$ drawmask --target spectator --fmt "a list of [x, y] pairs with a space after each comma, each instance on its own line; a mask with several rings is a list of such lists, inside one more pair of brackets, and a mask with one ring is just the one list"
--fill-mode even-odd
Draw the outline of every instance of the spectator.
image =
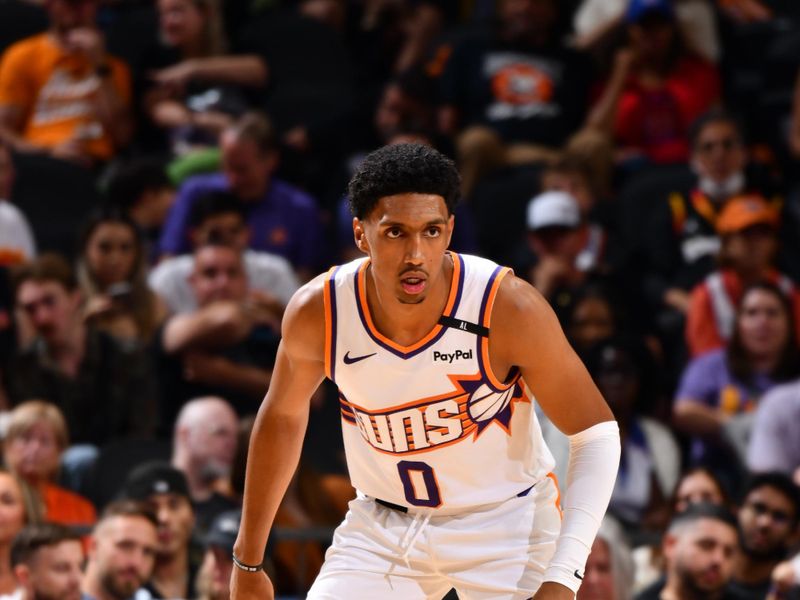
[[267, 118], [260, 114], [248, 113], [226, 130], [221, 135], [222, 173], [192, 177], [184, 183], [170, 212], [161, 236], [160, 249], [163, 255], [175, 255], [188, 250], [188, 230], [192, 209], [196, 201], [207, 192], [220, 190], [231, 191], [245, 206], [248, 225], [255, 234], [249, 243], [253, 250], [272, 252], [289, 260], [302, 280], [308, 280], [325, 263], [320, 218], [315, 200], [299, 190], [273, 177], [273, 173], [279, 161], [272, 126]]
[[752, 472], [779, 471], [793, 478], [796, 485], [800, 485], [800, 379], [781, 386], [778, 386], [768, 392], [760, 402], [757, 410], [747, 457], [747, 465]]
[[16, 303], [36, 334], [32, 343], [13, 357], [8, 372], [14, 375], [7, 380], [9, 396], [14, 404], [33, 398], [46, 398], [61, 409], [65, 417], [73, 444], [91, 444], [98, 446], [115, 437], [149, 434], [152, 429], [155, 395], [150, 364], [143, 355], [126, 347], [106, 334], [84, 323], [81, 308], [82, 298], [71, 269], [59, 256], [47, 254], [19, 269], [15, 274]]
[[737, 596], [730, 591], [729, 585], [734, 567], [734, 558], [738, 550], [736, 522], [733, 516], [721, 507], [707, 504], [693, 504], [685, 511], [676, 515], [668, 528], [663, 541], [663, 551], [666, 559], [665, 578], [636, 595], [636, 600], [657, 600], [661, 598], [673, 598], [677, 600], [692, 600], [702, 598], [706, 600], [737, 600]]
[[711, 471], [705, 467], [697, 466], [688, 469], [682, 473], [676, 486], [671, 503], [673, 512], [677, 514], [685, 511], [691, 504], [706, 503], [726, 507], [731, 505], [729, 496], [721, 480]]
[[40, 523], [26, 526], [17, 536], [12, 544], [11, 557], [14, 573], [23, 591], [21, 597], [26, 600], [58, 599], [63, 600], [84, 600], [81, 591], [81, 583], [84, 552], [79, 534], [62, 525], [51, 523]]
[[192, 399], [184, 405], [177, 418], [173, 443], [172, 465], [183, 472], [187, 481], [196, 516], [196, 528], [202, 532], [206, 531], [216, 515], [226, 510], [237, 508], [239, 504], [216, 491], [229, 479], [236, 449], [238, 428], [238, 417], [226, 400], [216, 397], [205, 397]]
[[199, 594], [199, 600], [230, 600], [230, 594], [229, 587], [231, 571], [233, 567], [232, 557], [234, 544], [239, 531], [241, 516], [241, 510], [233, 510], [222, 513], [215, 518], [205, 539], [206, 547], [203, 560], [198, 575], [197, 587]]
[[693, 356], [722, 347], [728, 342], [734, 327], [735, 311], [743, 289], [760, 281], [769, 281], [779, 287], [790, 299], [793, 309], [795, 327], [800, 326], [800, 293], [790, 279], [776, 270], [774, 266], [778, 247], [778, 214], [761, 196], [739, 196], [728, 201], [715, 222], [722, 241], [719, 259], [720, 268], [706, 277], [704, 281], [692, 290], [687, 318], [686, 333], [687, 344]]
[[165, 165], [161, 161], [144, 158], [139, 158], [123, 164], [112, 176], [108, 183], [106, 194], [107, 204], [118, 207], [120, 211], [131, 219], [143, 233], [147, 246], [145, 254], [148, 264], [155, 262], [157, 255], [157, 243], [163, 226], [176, 195], [175, 189], [167, 174]]
[[539, 292], [553, 303], [558, 294], [572, 295], [579, 287], [592, 278], [596, 279], [605, 269], [603, 258], [604, 233], [588, 226], [581, 214], [577, 200], [568, 193], [559, 191], [546, 191], [533, 198], [528, 204], [527, 219], [530, 246], [536, 257], [536, 261], [529, 274], [529, 279]]
[[96, 522], [95, 507], [85, 498], [56, 484], [61, 455], [68, 448], [68, 433], [64, 416], [56, 406], [42, 401], [33, 400], [24, 402], [13, 409], [9, 419], [3, 449], [4, 460], [9, 469], [39, 493], [45, 508], [45, 517], [48, 521], [73, 526], [89, 528]]
[[229, 54], [219, 10], [223, 3], [216, 0], [159, 0], [157, 3], [161, 44], [145, 51], [140, 68], [141, 76], [146, 79], [140, 92], [144, 111], [150, 123], [168, 136], [173, 153], [183, 154], [197, 146], [214, 146], [220, 132], [247, 109], [249, 102], [242, 88], [263, 86], [267, 80], [267, 67], [258, 56]]
[[[203, 196], [194, 204], [189, 233], [193, 248], [212, 243], [231, 245], [242, 253], [248, 280], [253, 294], [259, 294], [272, 308], [278, 322], [289, 299], [298, 287], [298, 281], [289, 263], [282, 257], [271, 253], [247, 249], [253, 233], [246, 223], [244, 206], [231, 194], [223, 191], [215, 191]], [[193, 259], [189, 254], [163, 260], [153, 269], [149, 277], [149, 284], [168, 305], [172, 313], [184, 313], [196, 310], [197, 302], [189, 280], [191, 275]]]
[[118, 338], [141, 344], [148, 342], [167, 314], [167, 308], [156, 294], [151, 291], [146, 282], [146, 257], [142, 239], [134, 222], [115, 209], [97, 211], [87, 221], [80, 241], [80, 255], [77, 262], [77, 276], [85, 303], [84, 318], [96, 328]]
[[576, 600], [630, 600], [632, 596], [634, 569], [631, 551], [621, 526], [612, 517], [605, 515], [592, 547], [584, 572], [583, 582], [576, 596]]
[[57, 158], [85, 164], [108, 160], [129, 141], [132, 131], [132, 120], [129, 113], [130, 77], [126, 65], [106, 53], [104, 36], [96, 27], [95, 18], [99, 2], [95, 0], [51, 0], [45, 4], [51, 25], [47, 32], [19, 41], [5, 51], [0, 64], [0, 138], [7, 139], [18, 152], [44, 152]]
[[190, 281], [199, 307], [193, 312], [175, 315], [166, 322], [161, 334], [158, 359], [164, 400], [161, 406], [163, 427], [170, 427], [183, 403], [197, 396], [221, 396], [230, 401], [240, 416], [254, 411], [268, 387], [278, 341], [277, 324], [272, 308], [256, 294], [250, 294], [241, 256], [237, 249], [228, 246], [207, 244], [195, 250], [193, 270]]
[[16, 536], [24, 526], [37, 523], [41, 520], [42, 511], [38, 498], [23, 481], [4, 469], [0, 468], [0, 516], [0, 594], [11, 594], [17, 587], [17, 581], [12, 571], [11, 554], [12, 543]]
[[800, 554], [796, 554], [791, 560], [784, 561], [778, 564], [774, 570], [772, 576], [773, 585], [766, 600], [783, 600], [789, 593], [793, 591], [796, 598], [800, 592]]
[[8, 146], [0, 137], [0, 266], [11, 266], [35, 259], [36, 247], [33, 233], [24, 213], [11, 203], [11, 195], [13, 180], [15, 175], [12, 156]]
[[689, 135], [691, 150], [691, 165], [698, 179], [692, 190], [671, 190], [653, 208], [638, 229], [638, 240], [645, 265], [644, 290], [652, 306], [659, 307], [665, 306], [685, 315], [689, 305], [689, 291], [714, 269], [714, 259], [720, 250], [720, 241], [714, 224], [723, 207], [728, 200], [744, 193], [758, 193], [746, 179], [745, 167], [748, 159], [740, 126], [733, 116], [723, 111], [715, 110], [705, 114], [693, 125]]
[[[624, 23], [628, 0], [582, 0], [575, 14], [573, 23], [576, 35], [575, 43], [580, 48], [590, 49], [600, 46], [616, 33], [617, 28]], [[680, 30], [690, 47], [708, 61], [716, 63], [720, 59], [721, 50], [712, 3], [701, 0], [678, 0], [673, 3], [676, 16], [680, 26]], [[727, 1], [719, 4], [729, 4]]]
[[612, 72], [605, 88], [590, 112], [587, 123], [589, 127], [613, 136], [624, 159], [646, 160], [656, 163], [674, 163], [686, 161], [690, 155], [686, 140], [690, 125], [719, 100], [720, 92], [719, 74], [713, 65], [692, 52], [685, 45], [676, 20], [671, 0], [630, 0], [625, 17], [628, 44], [617, 51]]
[[653, 405], [656, 392], [653, 384], [656, 370], [655, 362], [644, 344], [636, 338], [617, 337], [600, 342], [586, 354], [585, 361], [588, 369], [619, 423], [622, 447], [620, 469], [609, 506], [609, 513], [621, 520], [631, 533], [662, 530], [669, 518], [669, 500], [677, 483], [680, 470], [680, 453], [677, 443], [669, 429], [645, 416], [649, 407]]
[[106, 507], [93, 531], [88, 552], [88, 559], [82, 586], [83, 593], [92, 600], [122, 600], [137, 597], [143, 592], [142, 587], [152, 576], [158, 541], [156, 517], [151, 507], [141, 502], [122, 500], [113, 502]]
[[789, 557], [789, 550], [796, 540], [800, 518], [800, 489], [785, 475], [777, 473], [765, 473], [754, 477], [748, 484], [738, 515], [741, 549], [734, 562], [733, 589], [745, 600], [763, 600], [770, 591], [772, 572], [779, 563]]
[[503, 1], [498, 3], [496, 26], [464, 39], [453, 47], [441, 77], [441, 106], [439, 120], [441, 132], [455, 138], [462, 177], [462, 195], [468, 199], [479, 179], [498, 167], [542, 162], [554, 158], [556, 152], [578, 128], [583, 120], [588, 100], [589, 65], [585, 58], [562, 43], [559, 21], [565, 8], [554, 0]]
[[609, 291], [600, 286], [590, 284], [580, 288], [573, 297], [571, 302], [563, 306], [559, 306], [564, 314], [559, 316], [563, 323], [570, 342], [581, 356], [597, 343], [620, 332], [620, 318], [618, 305], [613, 302]]
[[791, 309], [785, 296], [777, 287], [764, 282], [752, 286], [743, 292], [736, 316], [736, 326], [731, 341], [725, 349], [709, 352], [693, 360], [684, 371], [676, 396], [674, 415], [676, 427], [693, 437], [692, 459], [695, 463], [700, 462], [724, 471], [733, 478], [743, 458], [743, 447], [748, 436], [753, 411], [762, 395], [777, 383], [798, 376], [798, 354]]
[[190, 542], [195, 519], [187, 482], [182, 472], [165, 463], [153, 461], [142, 464], [129, 474], [122, 492], [124, 498], [146, 502], [152, 505], [156, 514], [158, 526], [158, 536], [155, 548], [155, 563], [151, 580], [144, 586], [154, 598], [195, 598], [194, 584], [198, 567], [190, 550]]

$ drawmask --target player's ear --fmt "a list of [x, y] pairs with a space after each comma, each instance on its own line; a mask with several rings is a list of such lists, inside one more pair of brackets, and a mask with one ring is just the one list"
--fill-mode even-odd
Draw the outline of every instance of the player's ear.
[[369, 248], [365, 233], [365, 230], [362, 221], [355, 216], [353, 219], [353, 230], [355, 243], [359, 250], [368, 255]]

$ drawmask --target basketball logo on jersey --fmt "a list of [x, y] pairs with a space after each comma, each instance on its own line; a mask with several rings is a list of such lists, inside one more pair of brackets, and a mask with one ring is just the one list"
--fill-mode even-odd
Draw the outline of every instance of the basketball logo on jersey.
[[341, 413], [344, 420], [357, 426], [365, 441], [378, 451], [393, 454], [407, 454], [427, 451], [471, 438], [475, 440], [491, 423], [496, 423], [509, 434], [515, 402], [528, 400], [524, 393], [518, 376], [506, 389], [498, 390], [488, 385], [480, 374], [475, 376], [448, 376], [456, 388], [452, 392], [380, 410], [368, 410], [358, 406], [340, 396]]

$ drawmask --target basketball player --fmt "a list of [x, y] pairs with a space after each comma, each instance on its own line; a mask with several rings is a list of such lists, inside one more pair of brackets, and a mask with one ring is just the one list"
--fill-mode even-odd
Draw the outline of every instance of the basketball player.
[[[260, 568], [266, 540], [280, 501], [296, 468], [307, 423], [310, 397], [325, 375], [339, 386], [343, 433], [350, 475], [358, 494], [336, 535], [308, 598], [362, 600], [440, 598], [453, 586], [461, 598], [572, 599], [581, 582], [584, 565], [613, 489], [620, 453], [618, 426], [594, 384], [569, 346], [549, 306], [531, 286], [487, 260], [448, 252], [460, 179], [452, 162], [431, 148], [413, 143], [380, 148], [367, 157], [349, 185], [355, 243], [368, 257], [333, 269], [308, 283], [292, 299], [285, 314], [282, 341], [268, 394], [260, 409], [251, 438], [241, 530], [235, 546], [231, 597], [237, 600], [273, 599], [272, 585]], [[561, 520], [552, 456], [543, 442], [532, 404], [534, 400], [570, 439], [569, 473]]]

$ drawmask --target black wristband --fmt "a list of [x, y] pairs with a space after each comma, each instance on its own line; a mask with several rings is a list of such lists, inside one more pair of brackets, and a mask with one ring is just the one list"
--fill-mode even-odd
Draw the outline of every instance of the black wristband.
[[244, 571], [254, 573], [263, 570], [263, 565], [259, 565], [255, 566], [246, 564], [241, 562], [233, 553], [232, 556], [232, 560], [234, 565], [238, 568]]

